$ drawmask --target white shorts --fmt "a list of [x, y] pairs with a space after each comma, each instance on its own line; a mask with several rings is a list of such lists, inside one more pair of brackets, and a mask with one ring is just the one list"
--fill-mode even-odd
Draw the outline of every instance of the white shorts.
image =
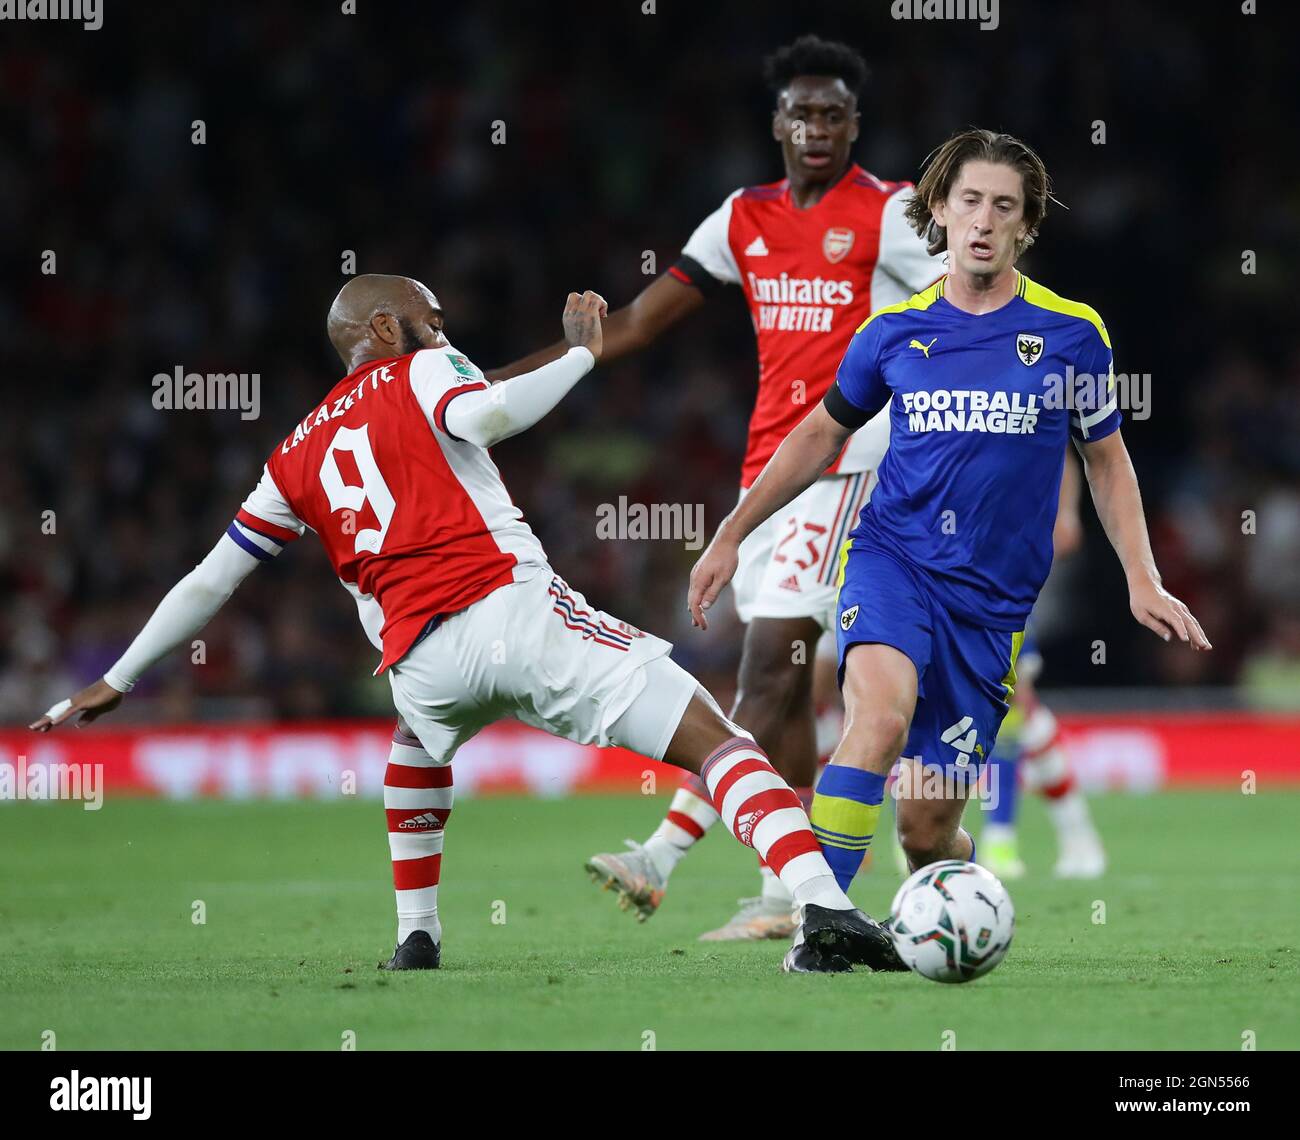
[[[672, 645], [596, 609], [546, 567], [531, 578], [507, 584], [444, 621], [388, 670], [396, 707], [436, 764], [449, 762], [457, 749], [489, 723], [510, 717], [578, 743], [625, 747], [654, 759], [661, 759], [699, 683], [668, 657]], [[635, 713], [616, 725], [635, 704]]]
[[825, 629], [834, 626], [839, 555], [876, 480], [874, 470], [854, 474], [826, 476], [815, 483], [782, 510], [777, 512], [747, 537], [739, 547], [739, 564], [732, 582], [738, 616], [745, 624], [756, 618], [812, 617]]

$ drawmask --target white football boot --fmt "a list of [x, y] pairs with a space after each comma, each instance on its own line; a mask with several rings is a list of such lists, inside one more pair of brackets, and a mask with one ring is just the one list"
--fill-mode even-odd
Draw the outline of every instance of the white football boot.
[[1065, 879], [1094, 879], [1102, 876], [1106, 869], [1106, 855], [1099, 836], [1094, 830], [1071, 832], [1061, 838], [1059, 856], [1054, 869], [1055, 877]]
[[635, 909], [637, 920], [643, 922], [653, 915], [663, 900], [666, 889], [666, 881], [643, 846], [630, 839], [625, 841], [629, 850], [622, 853], [607, 853], [594, 855], [584, 865], [592, 881], [602, 884], [602, 889], [617, 891], [620, 908], [624, 910]]
[[1094, 879], [1102, 876], [1106, 868], [1105, 851], [1099, 834], [1093, 823], [1082, 791], [1076, 789], [1060, 800], [1047, 802], [1047, 809], [1056, 831], [1058, 844], [1058, 859], [1053, 872], [1056, 877], [1066, 879]]
[[739, 911], [725, 924], [719, 928], [700, 935], [699, 940], [705, 942], [746, 941], [792, 938], [796, 928], [792, 902], [787, 899], [772, 898], [761, 895], [739, 900]]

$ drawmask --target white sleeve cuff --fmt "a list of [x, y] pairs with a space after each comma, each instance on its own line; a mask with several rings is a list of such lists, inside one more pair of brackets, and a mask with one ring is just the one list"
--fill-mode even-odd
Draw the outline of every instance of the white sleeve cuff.
[[103, 675], [103, 680], [112, 688], [121, 693], [129, 693], [134, 687], [136, 682], [133, 680], [127, 680], [115, 671], [115, 669], [111, 669]]

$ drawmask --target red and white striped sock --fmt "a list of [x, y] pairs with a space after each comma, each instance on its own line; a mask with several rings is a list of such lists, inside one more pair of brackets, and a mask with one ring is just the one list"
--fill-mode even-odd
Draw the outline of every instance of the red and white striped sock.
[[396, 730], [385, 775], [384, 796], [398, 920], [398, 946], [415, 930], [425, 930], [436, 943], [442, 941], [437, 903], [445, 825], [453, 807], [454, 791], [451, 765], [436, 763], [415, 737]]
[[797, 907], [812, 903], [834, 909], [852, 909], [853, 905], [836, 883], [796, 793], [773, 768], [763, 750], [749, 737], [735, 737], [725, 742], [708, 757], [700, 770], [714, 806], [724, 823], [740, 842], [754, 849], [788, 889]]
[[1063, 799], [1076, 789], [1076, 782], [1068, 757], [1061, 744], [1059, 726], [1054, 714], [1044, 705], [1038, 704], [1027, 716], [1020, 734], [1025, 783], [1049, 801]]
[[665, 881], [677, 863], [707, 832], [720, 818], [711, 802], [708, 790], [698, 775], [689, 773], [672, 799], [667, 815], [643, 846]]
[[1086, 801], [1061, 740], [1059, 726], [1054, 714], [1044, 705], [1038, 704], [1027, 718], [1021, 734], [1023, 771], [1026, 786], [1035, 790], [1042, 796], [1060, 844], [1064, 847], [1079, 840], [1096, 840], [1096, 833]]
[[[784, 884], [760, 856], [758, 861], [760, 869], [760, 896], [774, 903], [791, 903], [791, 896]], [[810, 812], [814, 789], [807, 786], [793, 788], [806, 815]]]

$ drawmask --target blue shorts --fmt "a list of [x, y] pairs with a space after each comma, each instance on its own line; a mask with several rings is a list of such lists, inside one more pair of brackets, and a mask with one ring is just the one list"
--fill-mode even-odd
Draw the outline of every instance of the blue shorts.
[[1016, 683], [1015, 662], [1025, 634], [978, 627], [950, 614], [936, 602], [922, 575], [888, 553], [863, 545], [863, 539], [853, 538], [842, 557], [836, 632], [839, 658], [839, 681], [843, 684], [846, 655], [855, 644], [882, 643], [898, 649], [911, 659], [918, 673], [918, 698], [903, 756], [920, 759], [924, 765], [948, 771], [951, 775], [976, 775], [992, 750]]

